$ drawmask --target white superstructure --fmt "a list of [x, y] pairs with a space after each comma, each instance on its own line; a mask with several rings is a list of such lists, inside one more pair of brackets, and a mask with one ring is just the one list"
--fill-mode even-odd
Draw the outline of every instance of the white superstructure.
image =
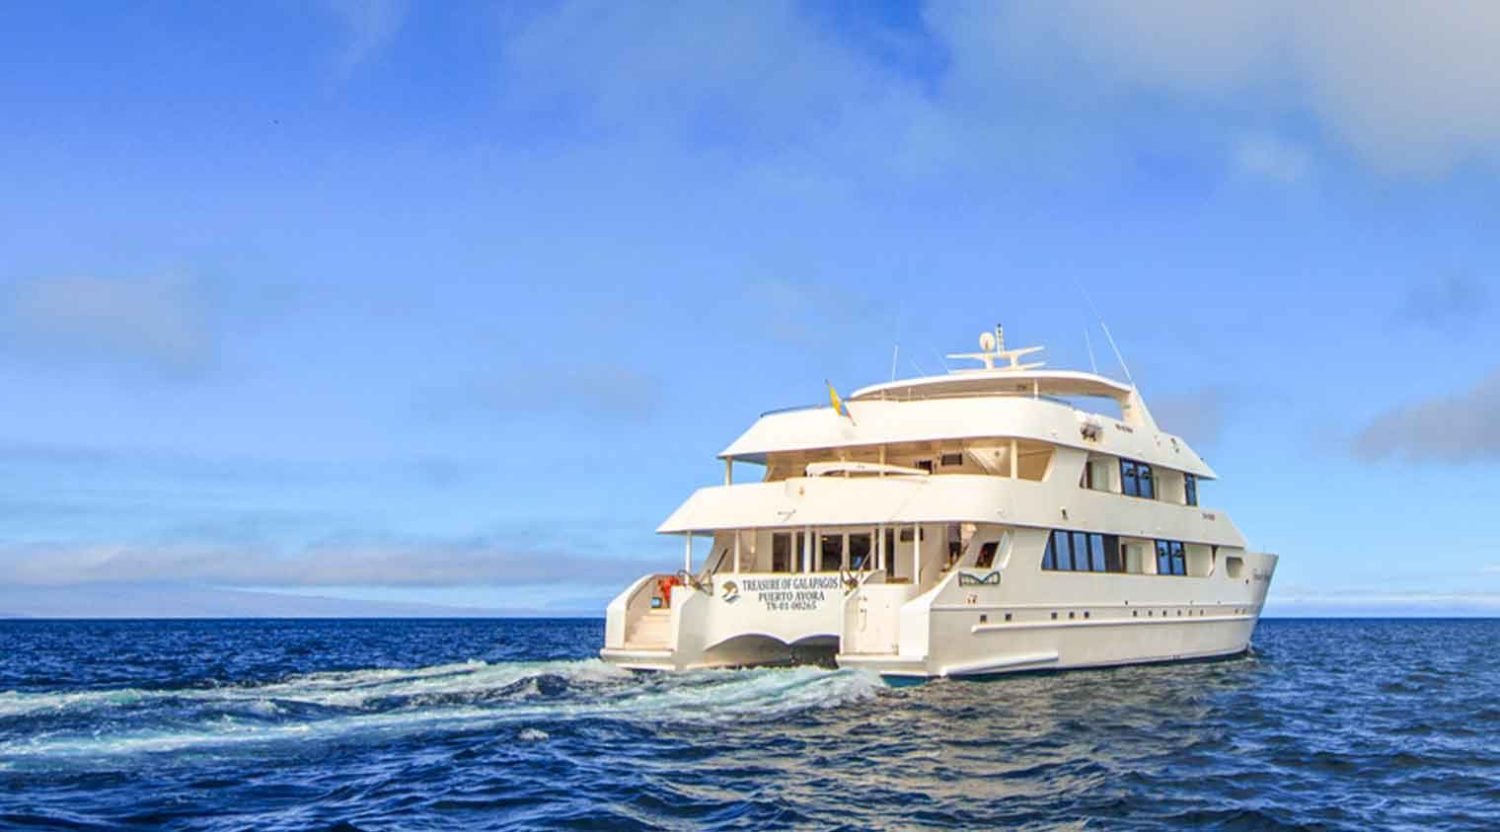
[[[631, 669], [656, 670], [816, 661], [871, 668], [889, 677], [941, 677], [1216, 657], [1246, 651], [1276, 566], [1276, 555], [1247, 552], [1245, 539], [1223, 511], [1198, 505], [1198, 484], [1216, 475], [1183, 440], [1159, 430], [1135, 387], [1092, 373], [1052, 370], [1019, 359], [1040, 348], [1007, 351], [1000, 331], [980, 336], [981, 352], [953, 357], [979, 360], [982, 368], [870, 386], [828, 406], [765, 414], [723, 452], [725, 483], [694, 492], [657, 530], [684, 537], [683, 571], [642, 576], [609, 604], [603, 658]], [[764, 466], [761, 482], [732, 483], [736, 462]]]

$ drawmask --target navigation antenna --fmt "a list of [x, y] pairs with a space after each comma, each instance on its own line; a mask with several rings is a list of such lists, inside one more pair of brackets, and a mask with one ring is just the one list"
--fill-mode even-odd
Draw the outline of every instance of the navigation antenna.
[[997, 369], [1012, 371], [1022, 371], [1044, 366], [1045, 362], [1022, 363], [1020, 358], [1038, 352], [1045, 348], [1040, 346], [1011, 350], [1005, 348], [1003, 326], [997, 324], [993, 332], [982, 332], [979, 337], [980, 352], [970, 353], [949, 354], [946, 358], [976, 360], [982, 362], [985, 370], [996, 370], [996, 359], [1002, 359], [1008, 363]]
[[1131, 386], [1135, 386], [1133, 378], [1123, 357], [1105, 321], [1086, 290], [1082, 286], [1078, 285], [1079, 290], [1096, 318], [1127, 380]]

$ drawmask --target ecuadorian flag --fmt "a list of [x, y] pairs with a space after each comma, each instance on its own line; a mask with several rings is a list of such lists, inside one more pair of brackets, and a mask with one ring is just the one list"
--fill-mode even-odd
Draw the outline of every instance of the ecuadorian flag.
[[841, 416], [849, 416], [840, 397], [831, 383], [825, 379], [825, 383], [827, 386], [832, 407]]

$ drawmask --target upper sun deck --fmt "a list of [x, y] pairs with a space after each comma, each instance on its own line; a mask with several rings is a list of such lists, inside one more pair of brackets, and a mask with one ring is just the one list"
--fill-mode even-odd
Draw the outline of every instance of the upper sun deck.
[[[981, 360], [985, 367], [953, 371], [948, 374], [890, 381], [858, 389], [842, 403], [843, 413], [832, 406], [767, 412], [720, 454], [720, 458], [765, 464], [773, 455], [828, 451], [840, 455], [848, 449], [909, 443], [949, 443], [972, 439], [1005, 437], [1092, 450], [1147, 461], [1210, 479], [1215, 474], [1180, 438], [1160, 432], [1135, 387], [1092, 372], [1044, 369], [1040, 363], [1022, 364], [1019, 358], [1041, 348], [1007, 351], [995, 334], [985, 333], [980, 340], [981, 352], [949, 357]], [[1119, 417], [1089, 406], [1080, 400], [1106, 400], [1118, 407]]]
[[1099, 375], [1077, 371], [995, 368], [991, 369], [961, 370], [944, 375], [897, 380], [868, 386], [857, 390], [849, 396], [849, 401], [883, 400], [888, 401], [908, 401], [925, 399], [1015, 395], [1053, 398], [1098, 397], [1112, 399], [1124, 406], [1133, 392], [1133, 387]]

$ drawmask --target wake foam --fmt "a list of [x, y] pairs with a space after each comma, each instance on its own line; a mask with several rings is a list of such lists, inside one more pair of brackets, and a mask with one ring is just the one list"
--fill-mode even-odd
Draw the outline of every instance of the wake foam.
[[881, 686], [876, 676], [855, 671], [811, 668], [697, 671], [638, 677], [600, 660], [500, 663], [468, 662], [410, 669], [386, 668], [304, 674], [273, 682], [186, 690], [134, 689], [58, 693], [0, 692], [0, 718], [10, 723], [0, 744], [0, 764], [51, 762], [63, 758], [157, 752], [298, 740], [378, 739], [421, 731], [503, 729], [549, 735], [541, 726], [581, 719], [603, 719], [634, 723], [707, 725], [782, 720], [799, 713], [845, 705], [874, 697]]

